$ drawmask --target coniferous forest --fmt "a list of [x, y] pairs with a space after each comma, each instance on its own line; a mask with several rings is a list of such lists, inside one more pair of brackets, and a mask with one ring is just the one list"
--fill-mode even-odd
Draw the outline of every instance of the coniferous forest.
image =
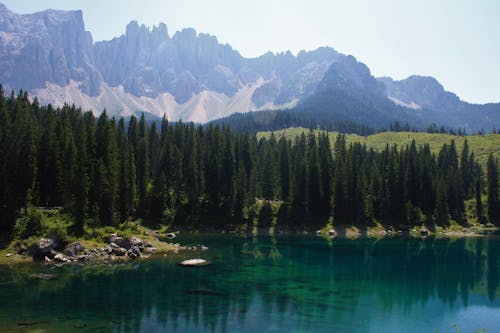
[[269, 226], [272, 207], [279, 207], [277, 223], [298, 226], [329, 221], [359, 225], [368, 225], [374, 222], [406, 228], [421, 224], [447, 226], [453, 220], [461, 224], [467, 224], [466, 203], [473, 203], [472, 217], [483, 223], [490, 222], [500, 226], [500, 208], [498, 182], [498, 162], [491, 155], [484, 173], [467, 144], [458, 152], [453, 141], [436, 154], [432, 153], [428, 145], [417, 147], [414, 143], [406, 147], [387, 146], [383, 151], [374, 151], [360, 144], [347, 145], [343, 134], [339, 134], [332, 148], [327, 132], [307, 132], [291, 140], [273, 136], [259, 140], [249, 134], [235, 132], [223, 125], [198, 126], [192, 123], [169, 123], [165, 117], [160, 124], [146, 122], [144, 116], [127, 120], [110, 118], [105, 111], [98, 117], [70, 105], [56, 110], [51, 105], [41, 106], [36, 99], [31, 103], [26, 92], [6, 96], [0, 92], [0, 222], [3, 235], [10, 235], [17, 219], [31, 207], [62, 207], [73, 219], [75, 233], [82, 232], [84, 227], [113, 226], [128, 219], [159, 220], [179, 226], [211, 224], [233, 225], [244, 224], [257, 216], [262, 226]]

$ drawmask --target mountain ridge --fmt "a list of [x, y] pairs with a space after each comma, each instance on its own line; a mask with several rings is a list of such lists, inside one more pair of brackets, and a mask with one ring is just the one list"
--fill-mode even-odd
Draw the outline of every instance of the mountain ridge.
[[[471, 128], [500, 126], [500, 104], [472, 104], [462, 101], [454, 94], [446, 91], [440, 83], [432, 77], [412, 76], [403, 80], [394, 80], [387, 77], [373, 78], [368, 67], [352, 56], [341, 54], [329, 46], [310, 51], [273, 53], [269, 52], [254, 58], [246, 58], [227, 44], [221, 44], [215, 36], [197, 32], [192, 28], [185, 28], [170, 35], [164, 22], [150, 28], [133, 20], [127, 25], [124, 34], [107, 41], [94, 42], [91, 33], [85, 30], [82, 11], [68, 11], [48, 10], [32, 14], [18, 15], [0, 3], [0, 82], [8, 89], [25, 89], [45, 103], [60, 105], [64, 103], [78, 103], [85, 109], [92, 109], [96, 114], [105, 108], [113, 114], [125, 116], [142, 112], [149, 112], [157, 116], [167, 115], [170, 120], [183, 120], [203, 123], [239, 112], [292, 108], [313, 105], [320, 109], [336, 108], [334, 112], [324, 116], [360, 118], [371, 124], [370, 117], [376, 118], [376, 123], [399, 120], [426, 123], [435, 122], [451, 126]], [[364, 117], [352, 113], [357, 109], [363, 109]], [[348, 105], [341, 111], [341, 105]]]

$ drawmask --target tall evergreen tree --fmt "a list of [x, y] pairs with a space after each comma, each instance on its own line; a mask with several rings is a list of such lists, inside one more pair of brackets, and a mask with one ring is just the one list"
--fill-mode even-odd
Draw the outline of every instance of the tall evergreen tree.
[[488, 218], [490, 222], [498, 226], [500, 225], [500, 210], [499, 187], [498, 164], [494, 157], [490, 153], [487, 164], [488, 188]]

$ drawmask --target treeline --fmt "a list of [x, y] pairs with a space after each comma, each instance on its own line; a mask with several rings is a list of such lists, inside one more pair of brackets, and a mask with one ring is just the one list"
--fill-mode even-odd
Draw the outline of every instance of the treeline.
[[[500, 205], [498, 195], [498, 163], [490, 155], [486, 183], [480, 166], [466, 144], [459, 156], [454, 143], [444, 146], [436, 156], [427, 145], [418, 148], [414, 143], [401, 149], [395, 146], [376, 152], [359, 143], [347, 146], [344, 135], [339, 135], [333, 148], [327, 133], [315, 134], [311, 131], [290, 141], [282, 137], [257, 140], [254, 136], [231, 131], [228, 127], [215, 125], [197, 126], [191, 123], [170, 123], [164, 117], [160, 126], [147, 124], [143, 115], [140, 119], [132, 117], [127, 125], [123, 119], [110, 118], [104, 111], [97, 119], [92, 113], [68, 106], [58, 109], [49, 106], [40, 106], [37, 100], [30, 102], [25, 92], [6, 97], [0, 92], [0, 222], [3, 233], [10, 233], [17, 217], [24, 215], [29, 206], [62, 207], [73, 216], [75, 232], [81, 232], [85, 226], [115, 225], [129, 218], [158, 219], [179, 224], [200, 223], [215, 220], [225, 224], [252, 222], [256, 214], [279, 217], [279, 222], [300, 223], [332, 219], [336, 222], [364, 224], [377, 220], [387, 224], [410, 226], [422, 223], [446, 225], [452, 220], [466, 224], [465, 200], [475, 199], [475, 214], [480, 221], [500, 224]], [[488, 207], [483, 207], [481, 196], [488, 193]], [[279, 212], [271, 211], [278, 206]]]
[[290, 110], [280, 110], [258, 111], [242, 113], [236, 113], [224, 118], [212, 121], [211, 124], [223, 126], [224, 125], [228, 126], [233, 130], [242, 133], [256, 134], [257, 132], [268, 131], [273, 131], [293, 127], [311, 128], [329, 131], [333, 131], [358, 134], [364, 136], [376, 133], [374, 129], [362, 124], [349, 120], [332, 120], [331, 115], [309, 113], [305, 110], [301, 109], [294, 109]]

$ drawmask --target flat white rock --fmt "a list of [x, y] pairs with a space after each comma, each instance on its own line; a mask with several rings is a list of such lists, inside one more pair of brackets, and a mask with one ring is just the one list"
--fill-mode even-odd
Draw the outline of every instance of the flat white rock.
[[188, 259], [179, 263], [179, 265], [186, 266], [203, 266], [210, 265], [211, 263], [210, 261], [203, 259]]

